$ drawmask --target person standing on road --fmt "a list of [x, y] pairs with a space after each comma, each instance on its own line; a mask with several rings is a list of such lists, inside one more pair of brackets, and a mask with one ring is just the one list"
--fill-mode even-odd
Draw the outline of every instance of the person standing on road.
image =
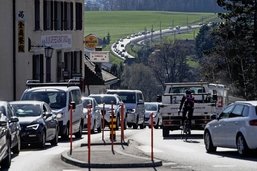
[[192, 92], [189, 88], [187, 91], [186, 89], [186, 95], [183, 96], [181, 101], [179, 109], [179, 113], [180, 113], [183, 106], [182, 115], [182, 127], [180, 128], [183, 128], [184, 123], [186, 116], [187, 112], [188, 113], [189, 127], [191, 130], [191, 122], [193, 114], [194, 108], [194, 98], [192, 94]]

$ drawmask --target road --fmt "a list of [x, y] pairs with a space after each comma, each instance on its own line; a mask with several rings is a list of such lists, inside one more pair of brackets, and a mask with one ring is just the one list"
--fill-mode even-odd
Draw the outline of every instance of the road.
[[[184, 142], [179, 136], [175, 137], [174, 135], [166, 139], [163, 139], [161, 129], [154, 129], [154, 157], [163, 161], [163, 166], [155, 168], [147, 168], [133, 169], [138, 171], [154, 171], [183, 170], [190, 170], [209, 171], [225, 170], [227, 171], [256, 170], [257, 155], [249, 157], [244, 159], [240, 158], [235, 149], [218, 148], [216, 154], [206, 154], [202, 137], [202, 131], [193, 131], [194, 136], [191, 137], [188, 142]], [[42, 150], [34, 148], [23, 149], [18, 156], [14, 156], [12, 159], [12, 163], [9, 171], [51, 171], [78, 171], [87, 170], [64, 163], [60, 158], [62, 152], [69, 150], [69, 142], [60, 142], [58, 146], [52, 147], [49, 144], [46, 149]], [[149, 156], [150, 154], [150, 128], [145, 128], [147, 129], [139, 130], [127, 129], [125, 133], [126, 139], [131, 141], [133, 143], [138, 145], [137, 148]], [[82, 139], [76, 140], [73, 143], [74, 147], [78, 146], [82, 143], [87, 142], [87, 136], [85, 133]], [[101, 134], [94, 134], [92, 137], [92, 142], [101, 139]], [[132, 169], [116, 169], [120, 171], [128, 171]], [[99, 171], [103, 169], [91, 169], [94, 171]], [[113, 169], [104, 169], [108, 171], [115, 170]], [[181, 132], [175, 132], [179, 135]]]

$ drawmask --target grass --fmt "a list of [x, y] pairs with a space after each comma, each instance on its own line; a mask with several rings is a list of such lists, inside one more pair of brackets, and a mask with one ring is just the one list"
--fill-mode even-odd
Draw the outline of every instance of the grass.
[[[137, 32], [147, 30], [160, 30], [160, 26], [163, 29], [179, 25], [180, 26], [184, 26], [193, 24], [197, 24], [202, 22], [207, 22], [211, 21], [216, 18], [216, 14], [212, 13], [192, 13], [170, 12], [148, 11], [88, 11], [84, 13], [84, 34], [85, 36], [89, 34], [94, 34], [100, 38], [106, 37], [109, 32], [111, 39], [111, 43], [112, 43], [122, 38]], [[187, 39], [196, 37], [196, 33], [189, 33], [191, 34], [179, 35], [175, 37], [178, 38]], [[114, 63], [119, 63], [120, 61], [116, 59], [112, 55], [111, 60], [116, 62]], [[110, 47], [109, 46], [104, 49], [109, 51]]]

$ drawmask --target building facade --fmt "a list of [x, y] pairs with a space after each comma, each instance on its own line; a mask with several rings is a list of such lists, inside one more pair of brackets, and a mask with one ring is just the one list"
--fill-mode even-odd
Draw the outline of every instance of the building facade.
[[[83, 17], [84, 5], [84, 0], [1, 0], [0, 3], [0, 64], [0, 100], [18, 100], [26, 87], [26, 80], [40, 80], [40, 82], [61, 82], [73, 78], [84, 78], [84, 63], [83, 59], [84, 53], [84, 47], [83, 43], [84, 29]], [[52, 55], [48, 55], [49, 49], [53, 51]]]

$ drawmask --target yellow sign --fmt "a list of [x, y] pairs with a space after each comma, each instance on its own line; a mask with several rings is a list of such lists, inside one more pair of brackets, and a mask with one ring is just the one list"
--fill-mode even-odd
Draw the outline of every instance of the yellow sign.
[[18, 24], [18, 52], [25, 52], [25, 28], [24, 28], [25, 26], [24, 21], [19, 21]]
[[84, 43], [86, 48], [95, 48], [98, 44], [98, 38], [94, 35], [90, 34], [84, 38]]

